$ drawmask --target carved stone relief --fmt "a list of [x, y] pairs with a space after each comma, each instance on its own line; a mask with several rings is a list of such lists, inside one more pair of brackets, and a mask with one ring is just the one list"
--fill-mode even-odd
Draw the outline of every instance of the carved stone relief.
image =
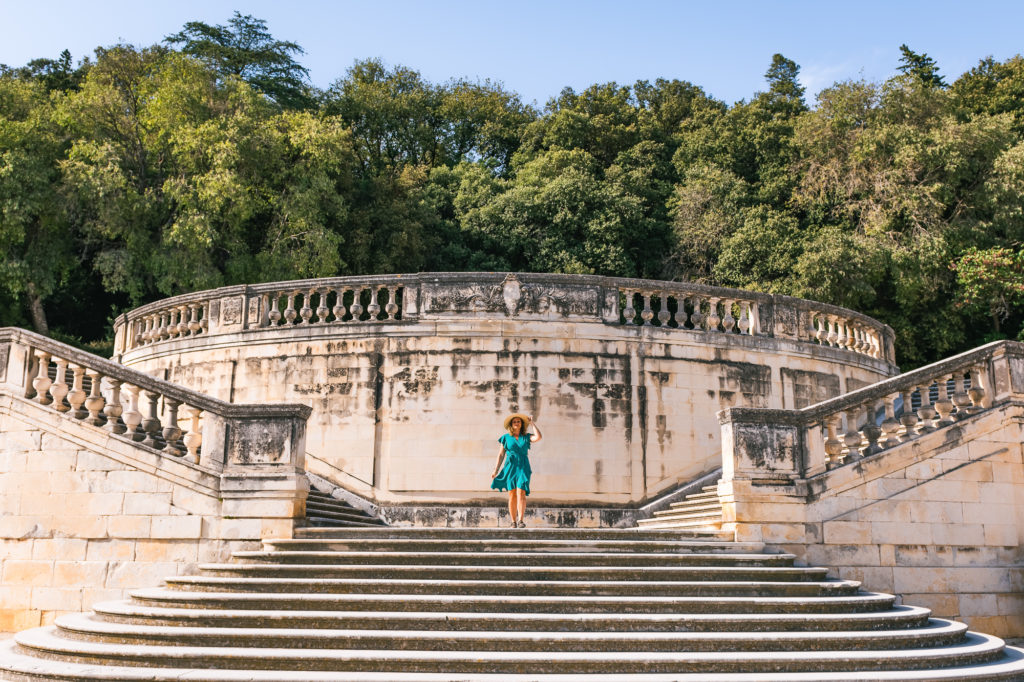
[[221, 324], [226, 325], [232, 325], [241, 323], [241, 315], [242, 303], [241, 298], [235, 297], [231, 298], [223, 299], [221, 310]]
[[592, 287], [554, 286], [541, 286], [522, 283], [515, 274], [508, 274], [500, 284], [492, 286], [464, 283], [444, 283], [428, 288], [423, 312], [430, 313], [453, 313], [476, 312], [501, 314], [507, 317], [528, 316], [567, 316], [571, 315], [598, 316], [600, 312], [599, 289]]

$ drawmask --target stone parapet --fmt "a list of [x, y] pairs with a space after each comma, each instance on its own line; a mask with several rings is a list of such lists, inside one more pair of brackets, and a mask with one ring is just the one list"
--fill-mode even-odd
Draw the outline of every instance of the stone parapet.
[[[536, 496], [553, 505], [636, 506], [718, 465], [721, 433], [714, 413], [727, 406], [802, 407], [893, 375], [890, 329], [863, 315], [798, 299], [692, 284], [584, 276], [492, 273], [437, 273], [298, 281], [227, 288], [154, 303], [120, 317], [117, 356], [123, 363], [230, 402], [268, 400], [307, 403], [313, 410], [307, 440], [314, 472], [380, 504], [485, 504], [497, 494], [488, 492], [499, 427], [508, 411], [531, 412], [545, 428], [545, 441], [536, 448]], [[191, 325], [190, 305], [204, 304], [206, 327]]]
[[160, 300], [119, 316], [115, 322], [115, 357], [134, 349], [177, 339], [259, 330], [270, 333], [295, 326], [393, 325], [431, 319], [502, 319], [509, 317], [525, 320], [596, 322], [612, 325], [659, 327], [672, 330], [757, 336], [784, 339], [833, 347], [894, 363], [893, 329], [853, 310], [791, 297], [689, 283], [574, 275], [477, 273], [421, 273], [417, 274], [329, 278], [226, 287]]
[[719, 413], [723, 431], [723, 478], [718, 487], [726, 529], [735, 531], [737, 540], [762, 542], [793, 552], [807, 562], [832, 566], [841, 578], [863, 581], [874, 589], [891, 591], [911, 602], [932, 608], [938, 616], [963, 618], [973, 627], [1006, 636], [1024, 636], [1024, 375], [1024, 343], [998, 342], [801, 410], [728, 409]]

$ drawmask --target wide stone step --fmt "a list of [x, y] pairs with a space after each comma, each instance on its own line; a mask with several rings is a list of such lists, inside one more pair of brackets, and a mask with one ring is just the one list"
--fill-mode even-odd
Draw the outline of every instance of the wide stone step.
[[654, 512], [653, 516], [687, 512], [693, 513], [702, 512], [717, 513], [721, 511], [722, 507], [721, 503], [716, 499], [711, 502], [682, 502], [674, 503], [667, 509]]
[[519, 581], [474, 579], [446, 580], [404, 579], [339, 579], [333, 578], [299, 579], [265, 578], [225, 578], [184, 576], [167, 579], [167, 586], [186, 591], [227, 592], [364, 594], [427, 594], [504, 595], [509, 593], [537, 596], [617, 596], [642, 594], [646, 596], [753, 596], [776, 597], [843, 595], [856, 594], [861, 584], [855, 581], [798, 582], [738, 581], [694, 581], [598, 580], [594, 581], [562, 580]]
[[[394, 552], [401, 551], [426, 552], [555, 552], [615, 552], [636, 554], [659, 553], [705, 553], [710, 552], [733, 553], [746, 550], [756, 552], [764, 550], [761, 543], [735, 543], [684, 541], [575, 540], [571, 539], [536, 539], [527, 537], [528, 533], [519, 538], [506, 538], [491, 540], [485, 538], [471, 539], [423, 539], [414, 537], [377, 539], [372, 537], [327, 539], [276, 539], [264, 541], [264, 547], [271, 550], [300, 551], [374, 551]], [[350, 531], [363, 529], [319, 529], [308, 528], [295, 530], [311, 531], [316, 530]]]
[[189, 592], [163, 588], [133, 590], [130, 595], [135, 603], [179, 608], [230, 609], [410, 611], [454, 611], [524, 613], [850, 613], [891, 609], [894, 600], [892, 595], [873, 593], [823, 597], [641, 596], [546, 596], [502, 595], [345, 594]]
[[[650, 566], [639, 568], [627, 566], [562, 566], [441, 565], [343, 564], [344, 556], [340, 556], [334, 565], [312, 566], [303, 569], [307, 578], [389, 578], [450, 580], [480, 579], [516, 581], [523, 580], [569, 580], [582, 581], [605, 580], [647, 581], [658, 580], [693, 581], [763, 580], [779, 582], [822, 581], [827, 578], [827, 569], [815, 567], [776, 566]], [[226, 570], [234, 569], [234, 565], [205, 564], [200, 566], [215, 571], [219, 565]], [[180, 577], [172, 577], [168, 581], [178, 581]], [[188, 576], [181, 579], [201, 579]]]
[[731, 543], [725, 533], [723, 542], [703, 534], [694, 535], [676, 532], [650, 531], [634, 528], [613, 529], [609, 528], [526, 528], [522, 529], [502, 528], [442, 528], [387, 527], [378, 529], [322, 529], [306, 528], [296, 530], [299, 539], [347, 539], [370, 538], [381, 539], [460, 540], [520, 540], [527, 539], [538, 540], [644, 542], [659, 541], [704, 541], [738, 548], [756, 543]]
[[[91, 663], [78, 663], [67, 661], [52, 661], [24, 655], [13, 641], [0, 642], [0, 655], [6, 679], [14, 681], [43, 680], [119, 680], [126, 682], [302, 682], [451, 682], [456, 678], [461, 682], [579, 682], [579, 677], [572, 674], [532, 674], [498, 673], [463, 674], [455, 678], [449, 673], [373, 672], [346, 671], [342, 672], [311, 671], [307, 672], [240, 670], [211, 670], [172, 668], [109, 666], [99, 667]], [[879, 672], [869, 677], [858, 673], [821, 671], [809, 673], [789, 672], [785, 678], [788, 682], [846, 682], [865, 679], [907, 682], [927, 682], [1020, 680], [1024, 667], [1024, 652], [1008, 648], [1003, 659], [978, 665], [960, 666], [930, 670], [910, 670]], [[771, 672], [729, 673], [630, 673], [588, 674], [585, 682], [778, 682], [780, 676]]]
[[951, 645], [960, 642], [968, 627], [961, 623], [937, 619], [920, 628], [877, 631], [793, 632], [595, 632], [506, 631], [371, 630], [339, 629], [184, 627], [148, 626], [101, 621], [86, 614], [60, 616], [55, 623], [64, 638], [134, 645], [163, 644], [174, 646], [224, 646], [312, 649], [377, 649], [491, 651], [771, 651], [894, 649]]
[[53, 625], [21, 632], [14, 637], [18, 646], [51, 660], [112, 665], [247, 670], [403, 672], [570, 674], [609, 673], [714, 673], [768, 671], [772, 673], [906, 670], [983, 664], [1002, 658], [1004, 643], [998, 638], [970, 632], [957, 644], [939, 647], [886, 650], [760, 651], [585, 651], [424, 651], [418, 650], [251, 648], [196, 646], [136, 645], [67, 639], [59, 636]]
[[900, 605], [869, 611], [830, 613], [733, 613], [711, 610], [704, 613], [629, 613], [509, 612], [498, 609], [492, 612], [442, 611], [374, 611], [277, 610], [250, 603], [244, 608], [182, 608], [141, 603], [124, 600], [96, 604], [93, 608], [96, 618], [104, 621], [128, 624], [219, 627], [400, 630], [492, 630], [578, 632], [593, 631], [626, 632], [738, 632], [882, 630], [926, 627], [931, 613], [927, 608]]
[[677, 509], [679, 508], [654, 512], [652, 518], [676, 517], [681, 518], [691, 518], [716, 517], [720, 518], [722, 514], [722, 510], [721, 506], [717, 506], [706, 509], [697, 510]]
[[538, 565], [561, 566], [630, 566], [638, 569], [647, 566], [792, 566], [795, 558], [793, 554], [756, 554], [708, 553], [704, 552], [639, 554], [622, 552], [477, 552], [468, 551], [424, 552], [347, 551], [343, 552], [289, 551], [238, 551], [233, 553], [233, 559], [247, 563], [229, 564], [232, 574], [243, 575], [257, 572], [261, 575], [286, 574], [295, 565], [318, 565], [333, 564], [341, 560], [348, 564], [431, 565], [510, 565], [529, 566]]

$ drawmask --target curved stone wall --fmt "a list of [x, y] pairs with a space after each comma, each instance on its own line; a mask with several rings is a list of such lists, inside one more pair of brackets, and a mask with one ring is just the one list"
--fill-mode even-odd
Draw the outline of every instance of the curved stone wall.
[[533, 499], [559, 503], [606, 505], [638, 503], [720, 464], [720, 427], [715, 413], [731, 405], [797, 409], [895, 374], [891, 328], [852, 311], [793, 298], [688, 284], [582, 276], [487, 273], [447, 273], [327, 279], [230, 287], [159, 301], [119, 317], [116, 324], [115, 360], [231, 402], [300, 402], [313, 408], [307, 429], [308, 469], [379, 502], [468, 502], [495, 498], [488, 488], [503, 416], [512, 410], [534, 413], [545, 435], [534, 451]]

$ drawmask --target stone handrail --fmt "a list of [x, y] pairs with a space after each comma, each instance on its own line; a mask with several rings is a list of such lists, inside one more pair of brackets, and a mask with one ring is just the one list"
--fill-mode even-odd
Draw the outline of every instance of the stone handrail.
[[799, 410], [780, 410], [738, 407], [725, 409], [718, 414], [723, 430], [723, 467], [727, 478], [735, 477], [780, 482], [812, 477], [832, 469], [853, 463], [957, 422], [1001, 403], [1014, 393], [1024, 392], [1024, 365], [1024, 343], [999, 341]]
[[78, 421], [190, 463], [215, 470], [246, 468], [273, 469], [280, 467], [303, 469], [306, 421], [312, 409], [305, 405], [279, 404], [243, 405], [228, 403], [123, 366], [43, 336], [19, 328], [0, 328], [0, 388], [36, 401]]
[[417, 274], [341, 277], [225, 287], [161, 300], [122, 314], [115, 322], [115, 356], [145, 346], [188, 337], [294, 327], [339, 327], [358, 324], [404, 324], [430, 319], [512, 317], [527, 320], [571, 320], [682, 331], [768, 337], [824, 345], [874, 358], [884, 363], [894, 364], [893, 330], [872, 318], [843, 308], [790, 297], [688, 283], [576, 275], [481, 273], [421, 273]]

